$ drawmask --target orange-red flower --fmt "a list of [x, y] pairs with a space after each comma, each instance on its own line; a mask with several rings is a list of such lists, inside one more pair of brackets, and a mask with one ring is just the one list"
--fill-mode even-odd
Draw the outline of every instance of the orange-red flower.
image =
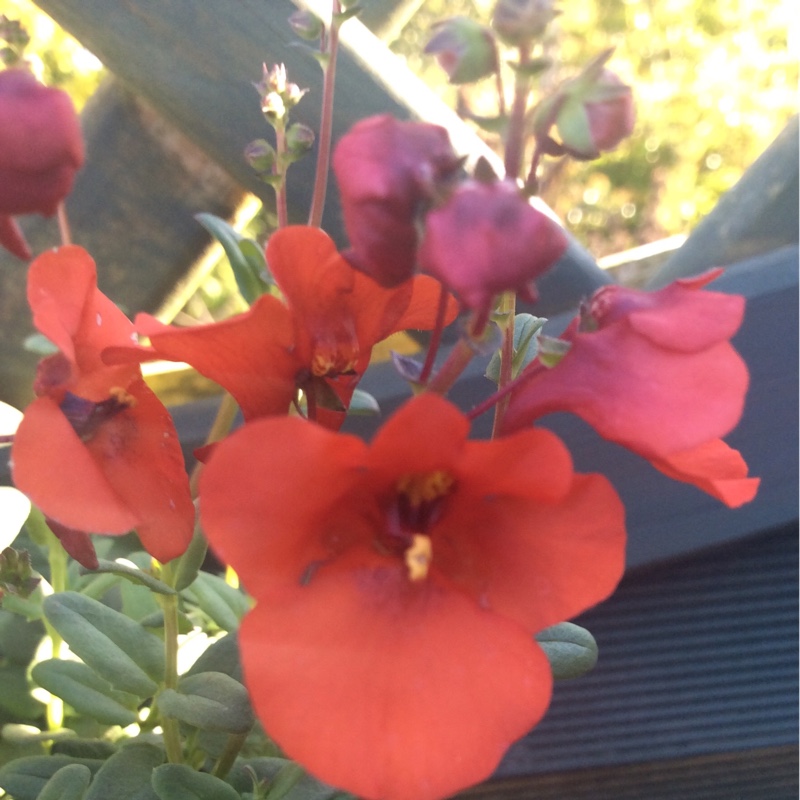
[[567, 449], [552, 433], [534, 428], [491, 442], [467, 441], [469, 422], [453, 405], [436, 395], [421, 395], [403, 406], [369, 444], [293, 417], [256, 420], [223, 441], [213, 453], [201, 478], [201, 519], [214, 551], [235, 568], [257, 602], [238, 632], [245, 677], [256, 709], [267, 730], [283, 749], [321, 779], [373, 800], [434, 800], [489, 776], [509, 745], [541, 720], [551, 696], [551, 672], [533, 633], [576, 614], [608, 596], [622, 575], [624, 555], [624, 515], [618, 496], [602, 475], [575, 475]]
[[674, 479], [691, 483], [733, 507], [753, 499], [759, 480], [747, 477], [747, 466], [741, 456], [719, 439], [733, 429], [741, 417], [749, 378], [746, 366], [729, 341], [741, 324], [744, 311], [743, 297], [699, 290], [720, 274], [718, 269], [696, 278], [680, 280], [652, 294], [618, 286], [600, 288], [563, 337], [570, 342], [569, 352], [550, 370], [536, 360], [528, 369], [530, 376], [512, 396], [502, 425], [505, 432], [517, 430], [551, 411], [569, 411], [583, 418], [604, 437], [628, 447]]
[[12, 215], [35, 213], [50, 216], [54, 214], [58, 205], [71, 191], [75, 173], [83, 163], [84, 151], [79, 123], [69, 96], [61, 90], [45, 87], [25, 68], [13, 68], [0, 72], [0, 244], [22, 259], [30, 259], [31, 253]]
[[[270, 269], [286, 302], [265, 294], [246, 312], [218, 323], [186, 328], [169, 327], [141, 314], [136, 320], [139, 332], [150, 336], [151, 348], [145, 355], [186, 362], [230, 392], [239, 404], [246, 419], [286, 413], [299, 388], [310, 398], [325, 407], [325, 392], [332, 389], [344, 409], [348, 405], [357, 382], [367, 366], [373, 346], [393, 332], [413, 328], [432, 328], [435, 322], [441, 287], [431, 278], [418, 277], [394, 289], [386, 289], [348, 264], [328, 235], [315, 227], [291, 226], [277, 231], [268, 241], [266, 254]], [[333, 411], [320, 420], [333, 427], [340, 425], [344, 414]], [[450, 301], [447, 321], [455, 317], [455, 303]], [[124, 353], [115, 352], [114, 358], [126, 358]]]
[[36, 326], [60, 351], [40, 363], [34, 388], [37, 398], [28, 406], [15, 436], [12, 454], [14, 483], [59, 527], [85, 532], [120, 534], [136, 529], [145, 548], [162, 563], [182, 554], [192, 536], [194, 513], [180, 446], [169, 413], [142, 380], [138, 365], [106, 366], [99, 356], [104, 347], [132, 342], [133, 325], [111, 301], [97, 289], [95, 263], [80, 247], [67, 246], [44, 253], [31, 264], [28, 277], [28, 297]]

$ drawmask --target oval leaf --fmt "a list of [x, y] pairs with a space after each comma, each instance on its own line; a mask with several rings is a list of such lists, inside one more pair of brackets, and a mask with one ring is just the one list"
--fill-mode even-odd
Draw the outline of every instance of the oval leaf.
[[598, 650], [596, 642], [589, 631], [573, 623], [564, 622], [539, 632], [534, 638], [544, 651], [550, 663], [554, 679], [561, 680], [579, 677], [591, 671], [597, 662]]
[[164, 670], [163, 644], [160, 639], [147, 631], [138, 623], [97, 601], [73, 592], [63, 592], [46, 598], [43, 604], [45, 616], [67, 643], [73, 652], [114, 687], [141, 697], [148, 697], [155, 693], [157, 686], [153, 678], [159, 679]]
[[[114, 691], [111, 686], [84, 663], [51, 659], [36, 664], [32, 670], [32, 677], [40, 686], [65, 701], [81, 714], [88, 716], [103, 724], [126, 726], [135, 722], [137, 718], [133, 709], [136, 705], [136, 698], [130, 694], [127, 698], [121, 693]], [[127, 700], [130, 708], [122, 704]]]
[[240, 619], [249, 608], [248, 601], [243, 593], [227, 584], [223, 578], [201, 571], [194, 582], [185, 592], [186, 597], [196, 603], [199, 608], [203, 611], [222, 629], [226, 631], [232, 631], [238, 628]]
[[160, 800], [240, 800], [240, 796], [233, 787], [215, 776], [205, 773], [201, 773], [185, 765], [173, 764], [165, 764], [153, 770], [152, 779], [152, 785]]
[[36, 800], [81, 800], [92, 779], [92, 774], [87, 766], [80, 764], [69, 764], [59, 769], [46, 784]]
[[167, 689], [160, 694], [158, 700], [159, 707], [162, 713], [203, 730], [223, 731], [228, 733], [243, 734], [250, 730], [254, 721], [253, 713], [246, 688], [240, 683], [224, 673], [212, 672], [203, 672], [182, 678], [178, 691]]
[[16, 800], [36, 800], [49, 780], [62, 768], [69, 765], [82, 764], [88, 768], [92, 773], [97, 772], [102, 765], [102, 761], [87, 759], [75, 759], [67, 756], [57, 755], [49, 756], [33, 756], [16, 759], [7, 763], [0, 768], [0, 787]]
[[108, 759], [99, 770], [86, 795], [84, 800], [150, 800], [160, 800], [153, 790], [151, 784], [152, 771], [165, 762], [162, 749], [149, 744], [135, 743], [125, 747]]

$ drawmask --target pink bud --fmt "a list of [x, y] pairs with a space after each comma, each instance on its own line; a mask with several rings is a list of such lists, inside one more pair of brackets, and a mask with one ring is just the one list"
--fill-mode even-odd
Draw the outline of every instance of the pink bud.
[[400, 121], [387, 114], [360, 120], [339, 142], [333, 155], [333, 167], [339, 187], [345, 226], [352, 248], [346, 254], [353, 264], [386, 287], [396, 286], [412, 276], [416, 263], [417, 219], [423, 208], [462, 163], [453, 150], [445, 129], [432, 124]]
[[59, 204], [71, 191], [75, 173], [82, 165], [84, 157], [83, 143], [77, 117], [69, 96], [61, 90], [42, 86], [26, 68], [13, 68], [0, 72], [0, 244], [22, 260], [32, 257], [29, 248], [13, 215], [35, 213], [50, 216], [54, 214]]
[[[618, 76], [603, 66], [613, 51], [608, 50], [592, 61], [579, 76], [566, 82], [538, 106], [534, 114], [534, 133], [547, 152], [555, 154], [566, 152], [578, 159], [587, 160], [597, 158], [601, 153], [613, 150], [632, 133], [635, 122], [635, 107], [631, 88], [623, 83]], [[549, 134], [553, 124], [557, 129], [561, 142], [555, 142]]]
[[425, 236], [420, 249], [419, 257], [423, 270], [434, 276], [457, 295], [465, 306], [487, 313], [496, 294], [515, 289], [531, 299], [535, 296], [531, 283], [554, 264], [566, 250], [568, 239], [557, 223], [530, 205], [511, 182], [482, 183], [468, 180], [456, 190], [446, 204], [427, 215]]
[[82, 138], [76, 114], [69, 96], [63, 91], [42, 86], [27, 69], [16, 68], [0, 72], [0, 214], [18, 214], [39, 213], [46, 216], [54, 214], [58, 205], [71, 191], [75, 172], [82, 166], [84, 155]]

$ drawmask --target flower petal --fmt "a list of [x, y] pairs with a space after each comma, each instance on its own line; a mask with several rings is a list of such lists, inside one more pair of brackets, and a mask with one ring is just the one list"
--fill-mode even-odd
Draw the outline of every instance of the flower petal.
[[755, 497], [760, 483], [760, 479], [747, 477], [748, 467], [739, 452], [718, 439], [710, 441], [692, 449], [674, 453], [661, 459], [651, 459], [651, 463], [658, 469], [673, 479], [693, 484], [732, 508], [736, 508], [750, 501]]
[[[325, 561], [357, 535], [365, 524], [358, 521], [359, 508], [354, 507], [352, 524], [329, 519], [330, 510], [361, 478], [365, 444], [353, 436], [337, 435], [299, 417], [261, 419], [249, 423], [216, 445], [202, 473], [200, 483], [200, 511], [204, 529], [214, 550], [225, 562], [233, 565], [251, 594], [258, 597], [276, 585], [298, 585], [312, 566]], [[329, 525], [332, 533], [328, 539], [323, 535]]]
[[92, 457], [54, 400], [41, 396], [28, 407], [16, 433], [12, 454], [12, 473], [15, 485], [47, 516], [67, 527], [81, 530], [114, 534], [127, 533], [137, 524], [137, 518], [111, 486], [101, 468]]
[[[517, 622], [533, 632], [571, 618], [608, 597], [616, 587], [624, 571], [626, 536], [622, 503], [610, 483], [601, 475], [575, 475], [569, 493], [558, 501], [543, 502], [533, 497], [471, 494], [456, 492], [433, 537], [434, 566], [484, 606]], [[548, 468], [545, 461], [538, 469], [542, 472]]]
[[308, 586], [296, 590], [281, 602], [259, 603], [244, 620], [239, 635], [245, 679], [257, 711], [268, 732], [286, 752], [322, 780], [373, 800], [435, 800], [490, 776], [508, 746], [537, 723], [549, 703], [552, 679], [546, 658], [527, 632], [513, 623], [484, 610], [461, 594], [435, 581], [410, 585], [402, 567], [376, 567], [372, 556], [356, 552], [347, 562], [320, 569]]
[[[136, 530], [146, 550], [163, 563], [183, 554], [192, 537], [195, 514], [180, 444], [170, 414], [140, 378], [127, 389], [135, 399], [136, 404], [104, 422], [86, 445], [114, 491], [136, 516]], [[87, 526], [78, 526], [85, 530], [93, 530]]]
[[[274, 297], [265, 295], [258, 299], [248, 311], [217, 323], [181, 328], [162, 325], [148, 315], [136, 315], [136, 329], [150, 337], [153, 354], [146, 351], [147, 356], [188, 363], [203, 375], [219, 384], [234, 396], [246, 419], [286, 413], [296, 392], [295, 375], [303, 365], [293, 351], [294, 341], [290, 316], [285, 306]], [[106, 351], [106, 357], [115, 361], [126, 355], [116, 351]], [[130, 351], [129, 358], [142, 359], [142, 350], [137, 348]]]
[[558, 365], [533, 377], [512, 395], [504, 420], [504, 432], [515, 430], [550, 412], [569, 411], [578, 415], [595, 428], [601, 436], [621, 444], [646, 457], [662, 457], [677, 451], [689, 449], [730, 432], [740, 419], [748, 382], [746, 364], [727, 341], [697, 352], [690, 353], [653, 346], [648, 339], [631, 334], [626, 325], [612, 325], [600, 331], [575, 337], [569, 352]]

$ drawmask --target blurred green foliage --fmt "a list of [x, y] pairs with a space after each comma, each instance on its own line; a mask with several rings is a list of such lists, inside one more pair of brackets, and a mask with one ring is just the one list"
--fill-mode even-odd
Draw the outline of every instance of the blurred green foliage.
[[[634, 135], [615, 152], [591, 163], [547, 159], [543, 195], [581, 241], [598, 257], [676, 234], [689, 232], [778, 134], [797, 109], [798, 61], [790, 46], [790, 28], [797, 15], [792, 0], [623, 0], [616, 2], [562, 0], [556, 4], [563, 13], [554, 21], [547, 49], [559, 57], [560, 67], [542, 77], [544, 88], [576, 73], [589, 58], [611, 45], [617, 48], [608, 66], [633, 87], [637, 101], [637, 123]], [[444, 84], [444, 77], [434, 60], [421, 54], [431, 24], [442, 17], [463, 13], [489, 21], [493, 0], [427, 0], [392, 49], [406, 58], [410, 66], [455, 103], [455, 89]], [[479, 113], [494, 114], [494, 84], [489, 80], [472, 87], [468, 98]]]
[[25, 59], [31, 63], [34, 72], [39, 79], [46, 84], [60, 87], [68, 91], [78, 109], [82, 107], [96, 89], [104, 73], [102, 64], [78, 42], [57, 25], [51, 18], [39, 10], [31, 0], [3, 0], [3, 14], [10, 19], [18, 20], [32, 39], [25, 52]]

